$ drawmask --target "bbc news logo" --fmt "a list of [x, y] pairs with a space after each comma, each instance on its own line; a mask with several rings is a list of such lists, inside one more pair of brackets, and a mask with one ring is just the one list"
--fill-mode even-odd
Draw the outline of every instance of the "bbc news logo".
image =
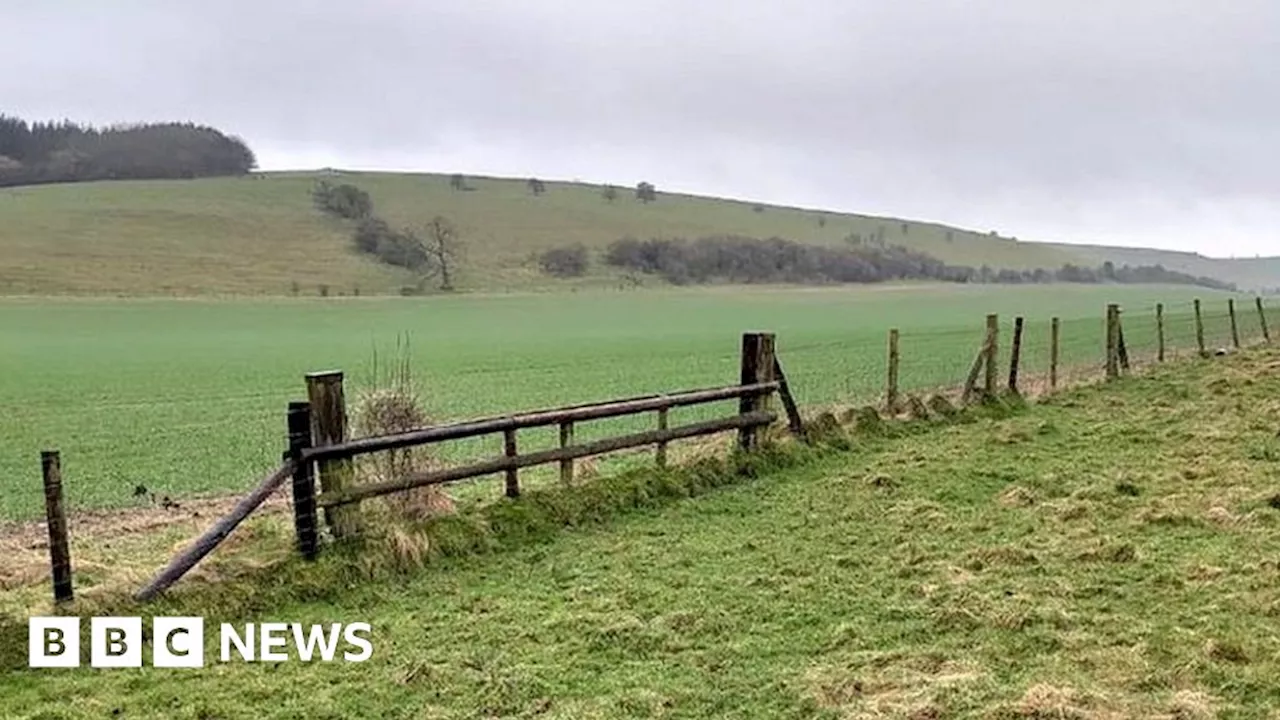
[[[372, 656], [373, 648], [370, 639], [371, 625], [358, 622], [349, 624], [249, 623], [239, 626], [227, 623], [220, 623], [218, 656], [219, 662], [285, 662], [296, 658], [304, 662], [325, 661], [364, 662]], [[144, 630], [142, 617], [91, 617], [89, 628], [89, 666], [95, 668], [136, 668], [144, 665]], [[154, 667], [181, 668], [200, 668], [206, 666], [205, 625], [202, 617], [154, 617], [151, 624], [150, 661]], [[79, 667], [81, 663], [81, 619], [77, 617], [30, 617], [29, 622], [29, 666], [35, 668]]]

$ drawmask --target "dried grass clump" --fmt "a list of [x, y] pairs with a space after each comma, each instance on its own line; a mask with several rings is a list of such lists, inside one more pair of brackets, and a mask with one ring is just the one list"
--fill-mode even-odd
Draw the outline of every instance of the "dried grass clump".
[[[357, 438], [406, 432], [429, 426], [431, 421], [414, 386], [406, 337], [403, 342], [397, 337], [397, 359], [385, 378], [379, 376], [375, 350], [372, 388], [358, 394], [353, 415], [353, 431]], [[411, 474], [439, 468], [440, 464], [421, 446], [376, 453], [361, 458], [358, 467], [358, 480], [363, 483], [396, 481]], [[425, 486], [385, 496], [382, 503], [393, 513], [411, 521], [417, 521], [454, 511], [454, 502], [439, 486]]]

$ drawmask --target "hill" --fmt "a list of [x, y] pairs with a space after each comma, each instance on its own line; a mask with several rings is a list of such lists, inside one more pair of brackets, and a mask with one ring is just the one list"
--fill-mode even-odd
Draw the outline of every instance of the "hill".
[[[333, 293], [389, 294], [413, 283], [409, 274], [355, 253], [348, 227], [319, 213], [312, 205], [309, 192], [319, 179], [353, 183], [370, 192], [378, 213], [395, 225], [421, 229], [435, 214], [445, 215], [457, 225], [467, 250], [456, 285], [463, 291], [513, 291], [617, 284], [617, 274], [598, 266], [588, 277], [571, 283], [546, 278], [533, 262], [536, 252], [579, 242], [596, 252], [621, 237], [695, 237], [712, 234], [738, 234], [757, 237], [779, 236], [799, 242], [836, 246], [853, 234], [924, 252], [950, 264], [1016, 269], [1057, 268], [1065, 263], [1098, 264], [1075, 247], [1028, 242], [936, 224], [666, 193], [659, 186], [657, 202], [638, 203], [629, 188], [619, 188], [617, 201], [607, 203], [598, 184], [545, 182], [546, 192], [535, 198], [523, 179], [467, 178], [468, 191], [452, 190], [449, 176], [437, 174], [306, 172], [185, 180], [113, 181], [0, 189], [0, 295], [273, 295]], [[1280, 285], [1279, 260], [1267, 270], [1248, 275], [1269, 286]], [[1219, 277], [1233, 268], [1208, 259], [1203, 274]]]
[[1280, 257], [1240, 258], [1229, 259], [1211, 258], [1195, 253], [1144, 248], [1117, 247], [1097, 245], [1078, 245], [1047, 243], [1050, 247], [1079, 255], [1091, 265], [1109, 261], [1117, 265], [1161, 265], [1168, 269], [1200, 276], [1211, 277], [1236, 284], [1243, 290], [1273, 290], [1280, 287]]
[[[654, 204], [638, 203], [624, 187], [614, 203], [605, 202], [598, 185], [546, 182], [547, 193], [535, 198], [521, 179], [467, 178], [472, 191], [452, 191], [447, 175], [319, 172], [171, 181], [123, 181], [13, 188], [0, 191], [0, 294], [256, 294], [285, 295], [296, 282], [304, 294], [314, 294], [321, 284], [335, 292], [389, 293], [410, 282], [408, 275], [357, 255], [351, 248], [348, 228], [314, 210], [308, 193], [318, 179], [355, 183], [370, 193], [380, 214], [396, 225], [422, 227], [433, 215], [444, 214], [456, 223], [468, 249], [458, 286], [464, 290], [524, 290], [564, 284], [544, 277], [531, 259], [534, 252], [578, 242], [596, 250], [623, 236], [668, 237], [729, 233], [764, 237], [776, 235], [803, 242], [836, 245], [853, 232], [922, 251], [952, 263], [1015, 269], [1058, 266], [1078, 259], [1060, 249], [932, 224], [662, 193]], [[585, 284], [613, 283], [610, 273], [602, 273]]]

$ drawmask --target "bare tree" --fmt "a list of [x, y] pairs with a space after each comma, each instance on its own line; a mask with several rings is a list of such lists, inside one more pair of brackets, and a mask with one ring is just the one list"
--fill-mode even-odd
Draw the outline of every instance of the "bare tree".
[[447, 218], [437, 215], [428, 224], [426, 230], [427, 237], [423, 249], [428, 259], [428, 266], [432, 274], [438, 274], [440, 278], [440, 290], [450, 291], [454, 289], [452, 282], [464, 248], [455, 226]]

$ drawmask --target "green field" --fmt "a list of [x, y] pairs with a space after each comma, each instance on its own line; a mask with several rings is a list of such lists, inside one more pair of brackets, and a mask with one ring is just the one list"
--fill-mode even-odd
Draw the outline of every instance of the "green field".
[[[0, 518], [31, 518], [40, 513], [38, 452], [49, 447], [62, 450], [69, 500], [74, 508], [134, 505], [133, 489], [141, 484], [159, 495], [236, 492], [277, 463], [283, 445], [285, 404], [303, 396], [303, 373], [338, 368], [348, 371], [351, 394], [368, 385], [373, 348], [392, 355], [397, 334], [409, 332], [414, 372], [435, 419], [457, 419], [641, 394], [731, 384], [737, 381], [739, 336], [746, 330], [776, 331], [780, 357], [802, 405], [875, 400], [883, 390], [885, 334], [889, 327], [902, 328], [902, 383], [908, 389], [959, 385], [980, 342], [986, 312], [1002, 313], [1006, 332], [1015, 312], [1027, 316], [1024, 375], [1046, 372], [1050, 316], [1062, 317], [1063, 366], [1100, 366], [1103, 306], [1119, 301], [1132, 314], [1125, 326], [1134, 355], [1155, 352], [1151, 309], [1157, 300], [1169, 304], [1169, 336], [1185, 352], [1194, 346], [1186, 288], [1055, 286], [997, 288], [980, 286], [884, 286], [837, 290], [737, 289], [652, 292], [605, 292], [405, 299], [151, 300], [0, 300], [0, 436], [6, 440], [0, 459]], [[1227, 344], [1223, 296], [1204, 292], [1211, 344]], [[1242, 334], [1257, 337], [1256, 316], [1242, 312]], [[469, 446], [456, 452], [496, 452], [497, 446]], [[582, 438], [622, 426], [582, 428]], [[551, 437], [532, 434], [521, 443], [551, 443]], [[653, 417], [634, 420], [648, 429]], [[691, 409], [671, 420], [694, 417]]]
[[[294, 560], [285, 571], [308, 601], [268, 602], [248, 620], [313, 623], [369, 621], [375, 650], [369, 663], [217, 663], [200, 671], [155, 669], [14, 671], [0, 678], [0, 716], [16, 718], [477, 718], [1007, 718], [1011, 720], [1143, 718], [1277, 718], [1280, 645], [1275, 623], [1280, 601], [1276, 423], [1280, 354], [1266, 349], [1223, 359], [1169, 364], [1150, 375], [1065, 393], [1011, 417], [947, 426], [912, 425], [896, 439], [854, 435], [852, 449], [673, 503], [654, 502], [613, 520], [565, 531], [552, 543], [509, 542], [507, 552], [448, 560], [393, 582], [307, 582], [334, 568], [336, 552], [307, 570]], [[217, 608], [226, 596], [216, 585], [179, 608], [187, 613]], [[289, 542], [257, 531], [253, 544]]]

